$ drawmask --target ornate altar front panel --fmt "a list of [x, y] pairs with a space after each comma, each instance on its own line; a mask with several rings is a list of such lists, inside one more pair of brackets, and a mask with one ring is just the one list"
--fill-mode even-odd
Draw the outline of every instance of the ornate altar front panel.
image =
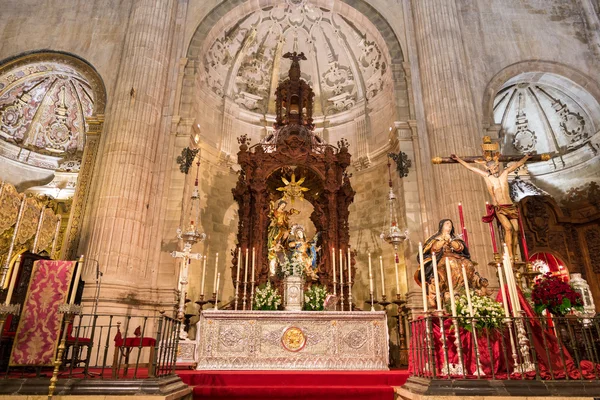
[[198, 369], [243, 370], [313, 370], [388, 370], [389, 354], [388, 348], [389, 342], [386, 316], [385, 312], [313, 312], [291, 311], [236, 311], [204, 310], [201, 315], [198, 325], [199, 340], [198, 353]]

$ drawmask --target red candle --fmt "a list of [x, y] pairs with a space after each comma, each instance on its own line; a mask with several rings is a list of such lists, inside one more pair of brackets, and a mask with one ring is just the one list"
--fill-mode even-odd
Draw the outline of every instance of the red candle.
[[520, 210], [518, 213], [518, 217], [519, 229], [521, 236], [523, 250], [524, 254], [523, 253], [525, 260], [522, 261], [528, 262], [529, 260], [529, 256], [524, 229], [523, 221], [522, 220]]
[[[493, 251], [494, 253], [498, 253], [497, 244], [496, 240], [494, 227], [493, 224], [493, 220], [489, 222], [489, 227], [491, 239], [493, 247]], [[490, 206], [488, 202], [486, 202], [486, 213], [489, 214], [489, 210]]]
[[464, 217], [462, 203], [459, 202], [458, 205], [459, 218], [462, 235], [466, 245], [468, 248], [468, 237], [464, 222]]

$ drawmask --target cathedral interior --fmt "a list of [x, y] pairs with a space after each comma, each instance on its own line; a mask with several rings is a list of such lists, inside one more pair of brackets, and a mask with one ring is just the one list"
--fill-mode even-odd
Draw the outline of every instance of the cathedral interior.
[[[202, 340], [196, 326], [211, 297], [225, 310], [242, 308], [241, 271], [251, 269], [252, 291], [270, 281], [283, 292], [284, 282], [273, 278], [281, 255], [271, 248], [282, 243], [289, 251], [304, 238], [313, 240], [307, 272], [330, 293], [340, 283], [342, 310], [367, 315], [376, 306], [388, 327], [390, 367], [411, 369], [413, 322], [422, 314], [426, 293], [421, 283], [419, 245], [442, 231], [441, 220], [450, 219], [463, 246], [456, 254], [467, 254], [490, 297], [503, 291], [498, 275], [504, 242], [512, 240], [511, 254], [520, 291], [532, 288], [536, 277], [547, 274], [587, 283], [586, 318], [593, 319], [600, 306], [600, 240], [600, 0], [54, 0], [42, 1], [0, 0], [0, 183], [0, 300], [5, 300], [16, 258], [25, 253], [56, 260], [85, 259], [78, 298], [84, 313], [125, 316], [139, 321], [167, 314], [173, 324], [186, 323], [183, 340]], [[496, 155], [503, 164], [507, 186], [495, 186], [489, 163]], [[513, 217], [496, 206], [496, 222], [481, 221], [493, 206], [514, 205]], [[280, 201], [285, 198], [286, 213], [273, 229]], [[589, 342], [600, 349], [599, 319]], [[305, 145], [312, 149], [311, 160], [293, 154]], [[427, 303], [435, 308], [435, 286], [429, 286]], [[186, 244], [185, 232], [190, 223], [197, 237]], [[390, 226], [403, 234], [391, 245]], [[348, 276], [335, 275], [344, 258]], [[291, 155], [275, 158], [284, 142]], [[254, 300], [243, 290], [244, 308]], [[20, 292], [23, 314], [27, 281]], [[411, 398], [407, 388], [395, 398]], [[286, 131], [289, 124], [303, 129]]]

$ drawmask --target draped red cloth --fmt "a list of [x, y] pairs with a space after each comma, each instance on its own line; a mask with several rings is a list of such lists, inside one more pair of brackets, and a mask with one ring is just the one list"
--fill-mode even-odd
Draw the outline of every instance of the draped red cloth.
[[[533, 310], [520, 291], [518, 291], [520, 303], [526, 317], [524, 323], [529, 325], [527, 333], [531, 348], [529, 352], [531, 361], [537, 365], [539, 375], [541, 379], [565, 379], [568, 374], [569, 379], [596, 379], [600, 377], [600, 368], [597, 364], [595, 372], [593, 362], [583, 360], [577, 365], [564, 346], [559, 341], [551, 327], [543, 328]], [[536, 371], [527, 372], [523, 374], [515, 370], [509, 331], [505, 328], [501, 330], [476, 330], [478, 348], [477, 347], [472, 333], [461, 327], [459, 331], [465, 377], [475, 377], [477, 369], [477, 349], [480, 354], [479, 360], [480, 370], [485, 374], [485, 378], [506, 379], [535, 379]], [[435, 376], [448, 375], [443, 369], [445, 353], [450, 364], [458, 365], [458, 353], [455, 341], [455, 329], [451, 318], [447, 315], [444, 319], [445, 342], [442, 336], [442, 330], [440, 326], [440, 318], [432, 317], [429, 328], [422, 316], [411, 325], [411, 345], [409, 351], [409, 373], [422, 376], [433, 376], [432, 355], [435, 360]], [[519, 363], [523, 362], [515, 329], [513, 329], [514, 344]], [[428, 353], [427, 336], [432, 342], [433, 354]], [[464, 376], [451, 370], [450, 375], [457, 378]], [[496, 300], [501, 301], [502, 296], [500, 291]]]
[[34, 264], [27, 296], [22, 311], [10, 359], [10, 366], [52, 366], [54, 361], [54, 355], [60, 339], [59, 335], [61, 330], [62, 314], [57, 313], [59, 305], [66, 303], [71, 280], [76, 262], [69, 261], [37, 260]]

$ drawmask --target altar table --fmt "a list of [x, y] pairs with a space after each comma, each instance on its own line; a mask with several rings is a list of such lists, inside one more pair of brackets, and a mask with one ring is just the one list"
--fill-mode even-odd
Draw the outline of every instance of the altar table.
[[341, 312], [331, 311], [319, 312], [297, 311], [225, 311], [211, 309], [203, 311], [197, 324], [198, 352], [198, 369], [241, 370], [387, 370], [389, 361], [389, 342], [386, 313], [382, 311], [368, 312]]

